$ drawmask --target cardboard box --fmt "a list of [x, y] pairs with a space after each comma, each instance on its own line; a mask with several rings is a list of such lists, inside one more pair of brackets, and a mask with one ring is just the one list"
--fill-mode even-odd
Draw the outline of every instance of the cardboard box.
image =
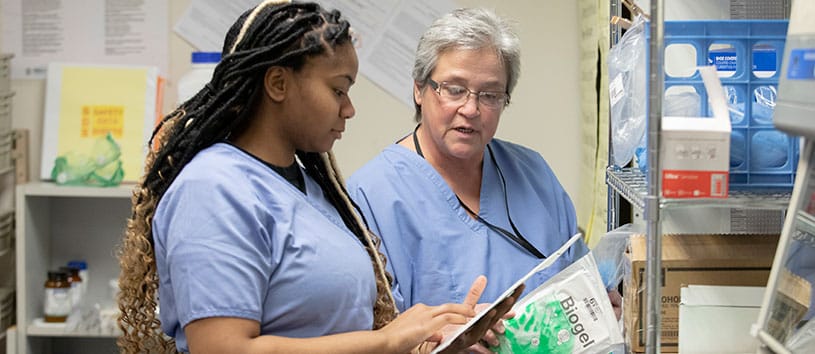
[[659, 156], [660, 154], [662, 181], [662, 195], [666, 198], [726, 198], [728, 194], [731, 126], [724, 90], [713, 66], [699, 68], [714, 117], [663, 117], [662, 122]]
[[[662, 263], [663, 285], [661, 289], [661, 352], [678, 352], [678, 346], [680, 287], [692, 285], [766, 286], [778, 242], [778, 235], [662, 235]], [[645, 294], [646, 240], [644, 235], [636, 235], [631, 237], [631, 243], [628, 255], [631, 273], [626, 276], [624, 288], [624, 320], [627, 339], [633, 352], [645, 352], [645, 314], [646, 301]]]
[[685, 354], [757, 353], [759, 345], [758, 339], [751, 335], [751, 326], [755, 324], [758, 318], [766, 287], [689, 285], [681, 288], [681, 302], [679, 308], [679, 352]]

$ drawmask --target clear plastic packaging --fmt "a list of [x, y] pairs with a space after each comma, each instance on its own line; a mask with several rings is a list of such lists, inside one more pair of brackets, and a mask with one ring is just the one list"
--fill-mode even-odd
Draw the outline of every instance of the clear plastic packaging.
[[120, 145], [114, 139], [110, 133], [96, 138], [89, 151], [76, 151], [72, 150], [56, 158], [51, 173], [51, 178], [59, 185], [81, 185], [106, 187], [119, 185], [123, 181], [124, 171], [122, 166]]
[[622, 167], [628, 164], [634, 155], [635, 149], [644, 135], [646, 127], [646, 86], [647, 82], [646, 61], [646, 42], [645, 29], [647, 22], [639, 15], [617, 44], [609, 52], [608, 64], [609, 70], [610, 121], [611, 127], [611, 163], [616, 166]]
[[631, 236], [636, 233], [643, 233], [642, 227], [632, 224], [625, 224], [605, 234], [593, 248], [592, 250], [600, 275], [607, 290], [617, 289], [626, 273], [630, 273], [630, 263], [626, 258], [625, 253], [629, 246]]
[[755, 122], [761, 124], [773, 124], [772, 120], [774, 109], [776, 104], [777, 92], [775, 86], [765, 85], [759, 86], [754, 90], [754, 99], [752, 109], [752, 114]]
[[694, 91], [690, 91], [686, 92], [682, 92], [670, 94], [671, 93], [666, 93], [663, 103], [663, 116], [689, 117], [698, 117], [701, 109], [701, 99], [698, 93]]
[[521, 299], [514, 307], [515, 317], [504, 322], [506, 330], [500, 338], [500, 346], [491, 348], [494, 352], [503, 354], [510, 353], [584, 354], [609, 353], [623, 343], [622, 333], [595, 262], [593, 254], [590, 252]]

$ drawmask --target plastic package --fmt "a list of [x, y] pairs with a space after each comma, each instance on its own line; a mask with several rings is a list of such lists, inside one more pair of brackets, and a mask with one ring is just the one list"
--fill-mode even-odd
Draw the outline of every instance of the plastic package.
[[776, 168], [784, 166], [787, 162], [788, 157], [789, 143], [788, 136], [776, 130], [757, 131], [752, 137], [751, 146], [751, 163], [753, 167], [760, 168]]
[[618, 326], [616, 317], [596, 265], [593, 254], [590, 252], [554, 276], [520, 300], [514, 307], [515, 317], [504, 322], [506, 330], [503, 336], [499, 336], [500, 342], [499, 346], [490, 349], [497, 353], [516, 353], [583, 354], [608, 353], [623, 342], [622, 334]]
[[734, 131], [731, 133], [730, 152], [730, 168], [737, 168], [741, 166], [745, 163], [746, 159], [746, 145], [747, 147], [746, 139], [743, 133], [739, 131]]
[[73, 150], [56, 158], [50, 177], [59, 185], [70, 185], [115, 186], [120, 184], [124, 176], [124, 172], [120, 158], [121, 152], [119, 144], [113, 138], [109, 132], [103, 137], [96, 139], [89, 151], [77, 151]]
[[759, 86], [754, 91], [754, 99], [752, 106], [752, 115], [755, 122], [761, 124], [772, 124], [772, 118], [777, 96], [777, 92], [775, 86]]
[[118, 330], [117, 323], [119, 312], [117, 305], [117, 298], [119, 290], [118, 279], [113, 278], [108, 281], [108, 286], [109, 296], [107, 300], [100, 305], [97, 304], [98, 313], [101, 333], [108, 334], [113, 334]]
[[645, 27], [647, 23], [642, 16], [638, 16], [628, 30], [622, 37], [617, 45], [610, 49], [608, 61], [610, 84], [610, 99], [611, 149], [611, 163], [616, 166], [625, 166], [630, 162], [639, 143], [644, 135], [646, 127], [646, 83], [647, 85]]
[[178, 92], [177, 101], [179, 105], [196, 95], [206, 84], [210, 82], [216, 66], [221, 58], [221, 53], [217, 52], [191, 52], [191, 67], [190, 71], [186, 73], [179, 79], [177, 88]]
[[731, 124], [740, 124], [743, 122], [745, 113], [744, 112], [745, 108], [743, 98], [739, 95], [738, 91], [735, 87], [726, 85], [723, 87], [725, 91], [725, 96], [727, 100]]
[[810, 353], [815, 352], [815, 321], [810, 320], [802, 326], [787, 340], [786, 346], [792, 353]]
[[617, 289], [622, 281], [625, 274], [630, 271], [630, 262], [626, 261], [625, 253], [630, 243], [631, 236], [636, 233], [643, 233], [644, 230], [633, 224], [626, 224], [606, 233], [594, 247], [592, 250], [600, 275], [607, 290]]
[[701, 107], [701, 99], [698, 93], [688, 91], [690, 92], [684, 92], [669, 94], [671, 93], [666, 93], [663, 103], [663, 112], [664, 116], [693, 117], [698, 117]]
[[804, 324], [788, 341], [786, 345], [793, 353], [806, 353], [815, 351], [815, 321], [809, 321]]
[[636, 164], [638, 168], [643, 174], [647, 174], [648, 163], [647, 162], [647, 142], [646, 137], [648, 136], [644, 134], [641, 139], [641, 140], [635, 149]]

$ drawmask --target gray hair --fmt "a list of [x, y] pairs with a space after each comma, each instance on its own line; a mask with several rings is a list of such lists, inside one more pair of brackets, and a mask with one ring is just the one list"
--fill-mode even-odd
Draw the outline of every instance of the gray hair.
[[[507, 85], [506, 92], [511, 95], [520, 75], [520, 42], [518, 37], [510, 23], [490, 10], [482, 8], [460, 8], [438, 19], [425, 31], [418, 44], [412, 76], [415, 82], [422, 87], [426, 85], [431, 73], [435, 69], [439, 56], [447, 50], [456, 49], [471, 49], [494, 48], [501, 61], [502, 59], [507, 75]], [[421, 107], [414, 102], [417, 122], [421, 117]]]

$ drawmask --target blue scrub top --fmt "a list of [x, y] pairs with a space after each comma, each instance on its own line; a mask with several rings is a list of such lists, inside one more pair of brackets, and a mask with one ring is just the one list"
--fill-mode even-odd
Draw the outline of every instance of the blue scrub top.
[[159, 281], [160, 320], [165, 333], [175, 338], [178, 350], [188, 352], [184, 326], [195, 320], [210, 317], [235, 317], [259, 321], [262, 333], [290, 337], [313, 337], [372, 328], [376, 287], [372, 263], [362, 244], [345, 226], [336, 210], [326, 199], [315, 181], [305, 174], [307, 194], [302, 193], [261, 161], [231, 145], [219, 143], [200, 152], [181, 172], [158, 204], [153, 223], [153, 231]]
[[[388, 147], [348, 179], [348, 190], [365, 217], [371, 230], [382, 238], [384, 251], [388, 260], [388, 269], [395, 278], [394, 293], [401, 311], [417, 303], [432, 305], [463, 301], [472, 283], [478, 275], [486, 275], [488, 284], [479, 302], [492, 302], [511, 285], [541, 261], [516, 243], [469, 216], [459, 203], [454, 193], [438, 172], [425, 160], [414, 152], [394, 143]], [[576, 217], [572, 202], [541, 155], [522, 146], [493, 138], [490, 145], [506, 181], [507, 197], [512, 220], [526, 239], [545, 255], [550, 255], [577, 232]], [[506, 207], [504, 190], [495, 165], [485, 149], [479, 215], [490, 223], [511, 231]], [[527, 283], [525, 292], [529, 292], [588, 251], [584, 242], [577, 243], [551, 267], [533, 276]]]

